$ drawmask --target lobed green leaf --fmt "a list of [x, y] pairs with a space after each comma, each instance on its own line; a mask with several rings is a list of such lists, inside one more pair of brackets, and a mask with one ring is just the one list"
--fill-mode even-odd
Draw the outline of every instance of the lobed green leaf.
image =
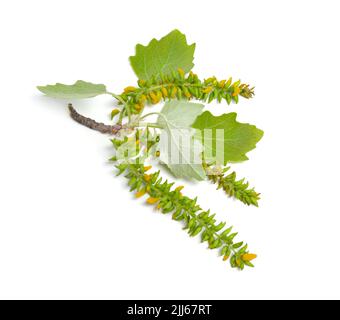
[[105, 85], [101, 84], [95, 84], [88, 82], [83, 81], [79, 80], [72, 85], [68, 85], [57, 83], [54, 85], [39, 86], [36, 88], [46, 95], [50, 97], [64, 99], [81, 99], [94, 97], [102, 94], [106, 94], [107, 92]]
[[139, 79], [148, 80], [154, 78], [158, 78], [162, 75], [168, 75], [180, 68], [186, 73], [190, 71], [194, 66], [193, 62], [194, 56], [195, 44], [187, 45], [186, 36], [179, 31], [175, 29], [167, 35], [160, 39], [161, 40], [154, 39], [146, 46], [139, 44], [136, 45], [136, 55], [130, 57], [130, 63], [135, 73]]
[[[236, 122], [237, 113], [230, 113], [217, 116], [212, 115], [209, 111], [206, 111], [198, 116], [192, 126], [194, 128], [200, 130], [198, 138], [202, 139], [204, 147], [204, 159], [208, 162], [216, 162], [225, 165], [229, 162], [238, 162], [248, 160], [246, 153], [255, 148], [257, 143], [263, 137], [263, 131], [257, 128], [253, 125]], [[205, 129], [211, 130], [209, 134], [204, 134]], [[220, 147], [224, 147], [222, 152]]]

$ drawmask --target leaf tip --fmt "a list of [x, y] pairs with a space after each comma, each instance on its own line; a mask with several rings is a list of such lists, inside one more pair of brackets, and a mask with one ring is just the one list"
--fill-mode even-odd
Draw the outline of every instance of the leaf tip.
[[45, 94], [45, 90], [46, 86], [36, 86], [36, 89]]

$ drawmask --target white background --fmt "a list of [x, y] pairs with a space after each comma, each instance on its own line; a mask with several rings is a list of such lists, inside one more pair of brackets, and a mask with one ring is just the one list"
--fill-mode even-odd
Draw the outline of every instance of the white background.
[[[340, 65], [339, 34], [340, 26], [338, 1], [148, 1], [37, 1], [12, 1], [0, 3], [1, 56], [0, 63], [1, 142], [0, 171], [0, 298], [63, 299], [217, 299], [340, 298], [339, 209], [339, 81]], [[189, 238], [178, 223], [154, 211], [129, 193], [124, 178], [115, 178], [112, 165], [105, 160], [113, 153], [108, 138], [78, 125], [69, 118], [65, 101], [57, 101], [42, 96], [34, 86], [58, 82], [71, 83], [78, 79], [106, 84], [110, 90], [119, 93], [126, 85], [134, 85], [136, 79], [127, 61], [137, 43], [147, 44], [153, 37], [160, 38], [176, 27], [187, 35], [188, 41], [197, 43], [194, 70], [203, 78], [212, 75], [222, 78], [233, 76], [256, 86], [256, 97], [250, 101], [242, 99], [238, 106], [214, 105], [208, 107], [216, 114], [237, 110], [241, 122], [251, 122], [266, 132], [257, 149], [249, 153], [250, 161], [234, 166], [240, 177], [246, 177], [262, 194], [259, 208], [252, 208], [228, 198], [209, 183], [186, 184], [185, 192], [192, 196], [198, 195], [202, 208], [211, 208], [221, 220], [226, 219], [257, 254], [256, 268], [240, 272], [232, 269], [197, 239]], [[109, 96], [74, 103], [83, 113], [106, 122], [113, 103]]]

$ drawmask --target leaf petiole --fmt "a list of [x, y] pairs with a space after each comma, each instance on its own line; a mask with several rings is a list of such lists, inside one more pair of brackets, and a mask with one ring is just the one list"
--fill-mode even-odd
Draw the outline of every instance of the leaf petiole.
[[147, 127], [154, 128], [163, 129], [163, 126], [160, 125], [155, 123], [145, 122], [139, 122], [137, 126], [140, 127]]
[[140, 120], [141, 120], [151, 115], [159, 115], [163, 116], [162, 113], [158, 112], [150, 112], [152, 113], [148, 113], [144, 115], [141, 117], [140, 116]]

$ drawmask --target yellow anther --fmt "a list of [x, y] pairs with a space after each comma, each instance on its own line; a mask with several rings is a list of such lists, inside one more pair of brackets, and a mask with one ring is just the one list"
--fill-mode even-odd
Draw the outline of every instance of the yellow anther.
[[154, 204], [158, 202], [159, 200], [159, 198], [150, 197], [145, 201], [149, 204]]
[[134, 106], [136, 111], [138, 111], [138, 112], [142, 110], [142, 105], [140, 104], [135, 104], [135, 106]]
[[147, 174], [143, 174], [145, 175], [143, 177], [146, 182], [149, 182], [151, 178], [151, 176]]
[[127, 93], [134, 92], [138, 89], [132, 86], [129, 86], [124, 89], [124, 93]]
[[142, 87], [146, 84], [146, 81], [141, 79], [142, 80], [138, 80], [138, 84]]
[[239, 87], [235, 87], [234, 90], [233, 94], [232, 95], [233, 97], [237, 96], [240, 92], [240, 88]]
[[229, 256], [227, 255], [226, 254], [223, 258], [223, 262], [224, 261], [228, 260]]
[[135, 194], [135, 197], [138, 198], [139, 198], [145, 195], [146, 191], [145, 193], [145, 190], [141, 191], [140, 191]]
[[154, 92], [150, 92], [149, 95], [151, 99], [151, 101], [153, 104], [157, 104], [161, 99], [162, 96], [160, 92], [156, 94]]
[[161, 88], [161, 89], [163, 97], [168, 97], [168, 92], [166, 88], [164, 87]]
[[223, 88], [226, 82], [226, 80], [222, 80], [219, 82], [219, 86], [222, 88]]
[[157, 98], [157, 97], [155, 93], [151, 91], [149, 94], [149, 95], [152, 100], [156, 100]]
[[191, 98], [191, 95], [189, 91], [187, 89], [186, 91], [185, 89], [184, 94], [186, 97], [186, 98], [190, 99], [188, 98]]
[[214, 89], [212, 88], [214, 87], [210, 86], [208, 87], [207, 87], [203, 89], [202, 90], [203, 93], [209, 93]]
[[143, 103], [144, 102], [148, 99], [147, 98], [144, 94], [142, 94], [139, 99], [139, 102]]
[[150, 166], [144, 166], [143, 170], [144, 168], [144, 172], [145, 172], [151, 169], [152, 168], [151, 164]]
[[176, 187], [175, 189], [176, 191], [180, 191], [185, 187], [181, 185], [181, 186]]
[[185, 73], [183, 69], [182, 68], [178, 68], [178, 72], [182, 78], [184, 77]]
[[257, 255], [255, 254], [251, 254], [250, 253], [242, 255], [242, 260], [247, 261], [251, 261], [255, 259], [256, 257], [257, 259]]

